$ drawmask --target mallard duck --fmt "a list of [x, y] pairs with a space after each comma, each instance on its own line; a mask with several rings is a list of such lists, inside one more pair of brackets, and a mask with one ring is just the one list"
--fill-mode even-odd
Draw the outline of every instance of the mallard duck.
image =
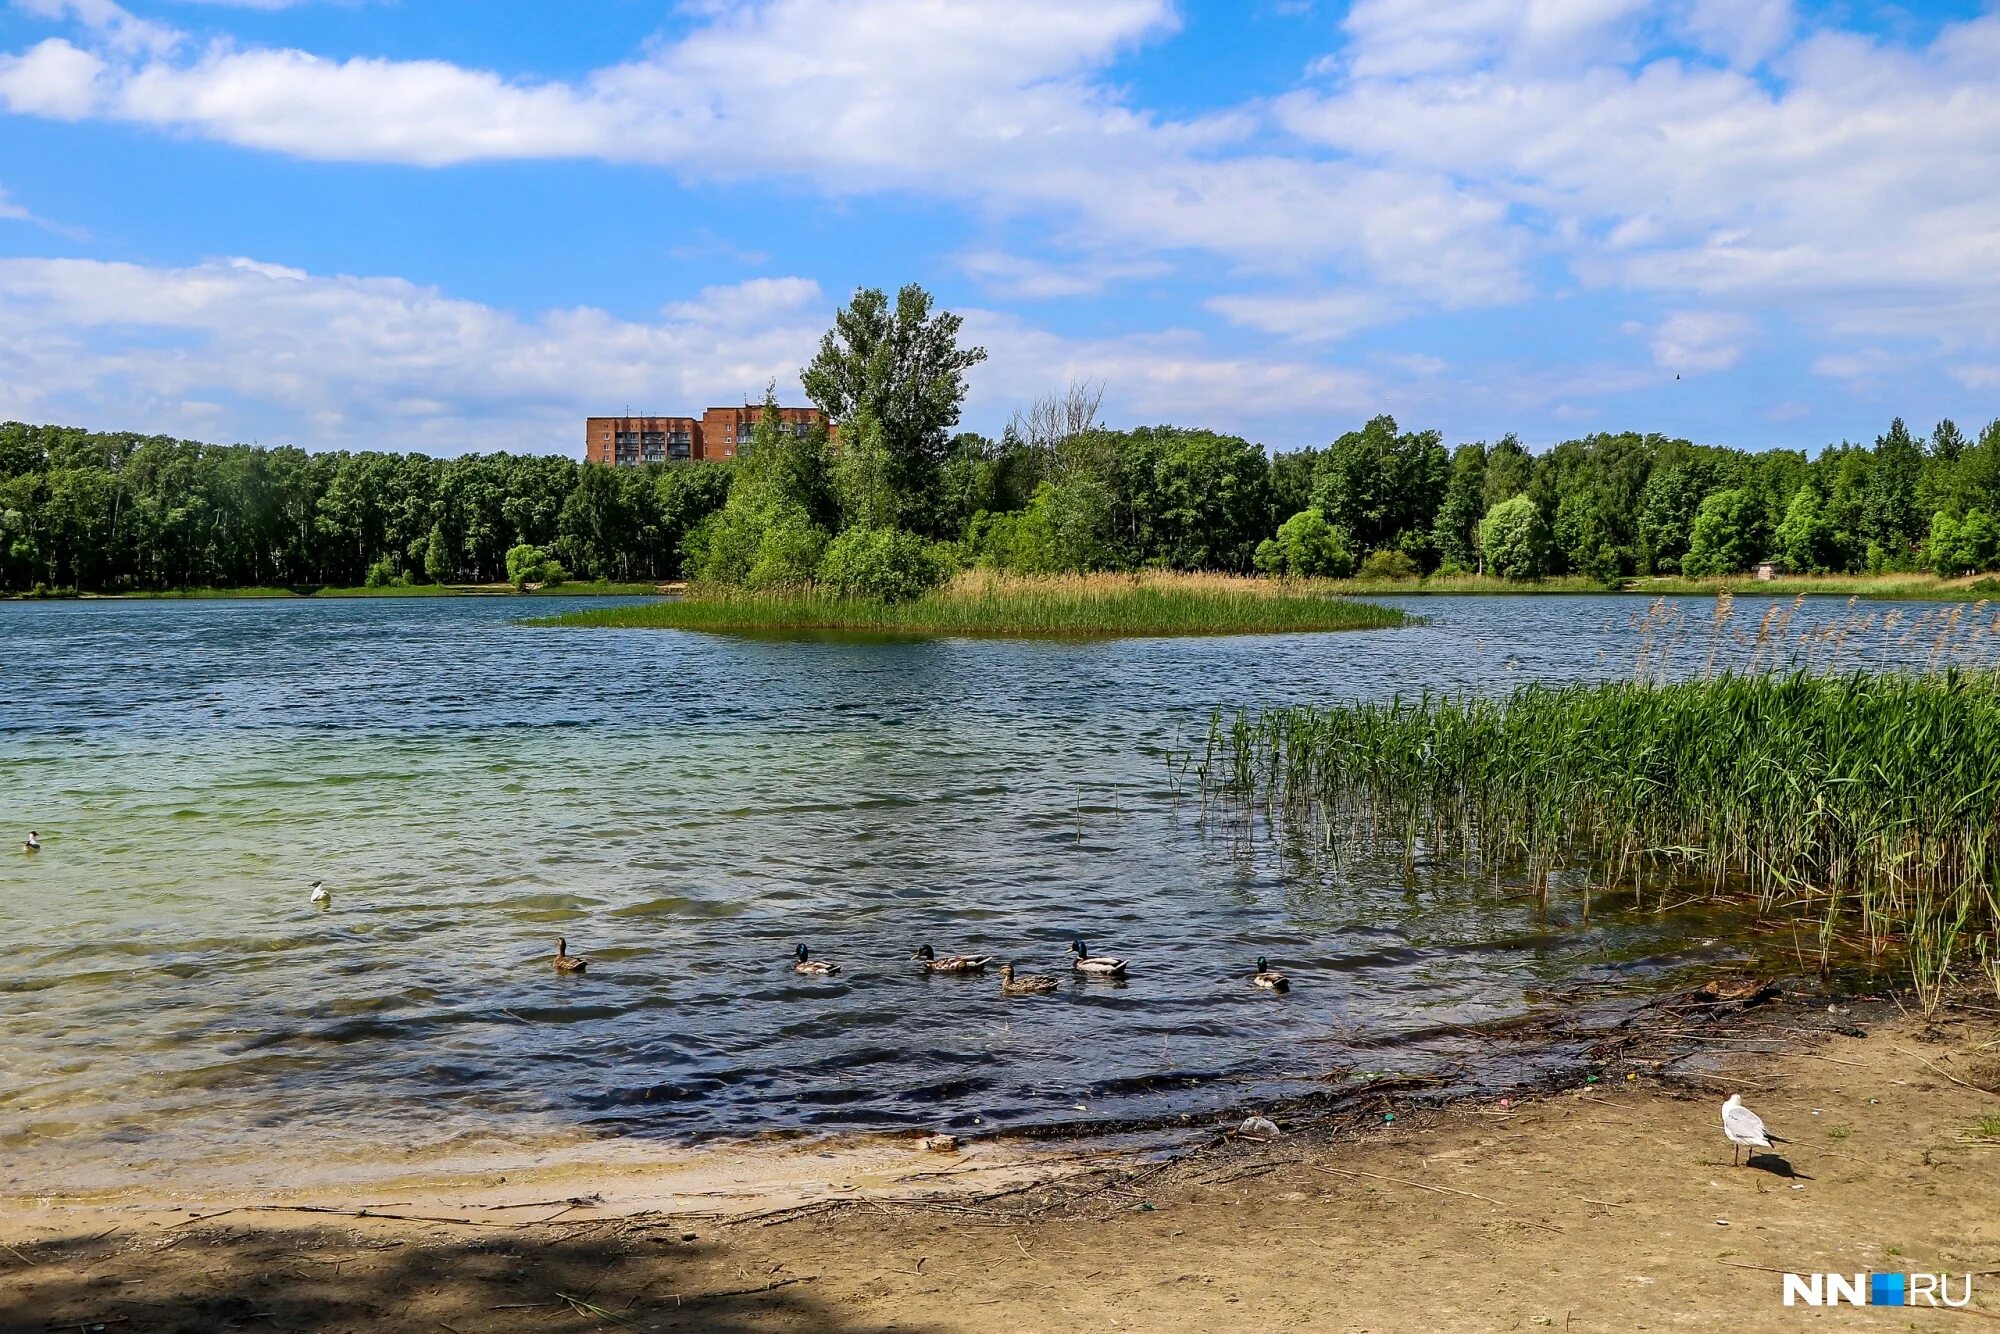
[[1016, 975], [1012, 962], [1001, 965], [1001, 987], [1004, 995], [1016, 995], [1047, 994], [1058, 990], [1057, 978], [1044, 975]]
[[1122, 977], [1127, 971], [1126, 961], [1120, 958], [1090, 955], [1085, 941], [1079, 939], [1072, 942], [1073, 970], [1091, 975], [1110, 977]]
[[795, 950], [793, 970], [798, 973], [819, 976], [828, 976], [837, 975], [841, 970], [839, 965], [811, 959], [806, 945], [800, 943]]
[[950, 955], [942, 958], [936, 957], [932, 948], [926, 943], [910, 957], [921, 962], [923, 971], [938, 974], [963, 974], [983, 971], [991, 956]]
[[311, 886], [310, 901], [313, 905], [323, 908], [330, 907], [331, 897], [330, 893], [325, 887], [323, 881], [316, 880]]
[[589, 961], [580, 957], [567, 955], [566, 940], [559, 938], [557, 951], [552, 963], [556, 971], [564, 973], [581, 973], [585, 971]]
[[1290, 984], [1287, 976], [1282, 973], [1270, 970], [1266, 957], [1260, 955], [1256, 962], [1256, 971], [1252, 978], [1253, 986], [1279, 993], [1288, 992]]
[[23, 852], [29, 854], [34, 854], [39, 852], [41, 848], [37, 831], [31, 830], [23, 843]]

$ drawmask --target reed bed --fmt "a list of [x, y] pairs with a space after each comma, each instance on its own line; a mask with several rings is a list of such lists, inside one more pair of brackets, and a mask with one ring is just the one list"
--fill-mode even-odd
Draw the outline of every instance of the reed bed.
[[1519, 876], [1546, 895], [1551, 875], [1583, 869], [1602, 888], [1704, 882], [1716, 893], [1754, 896], [1760, 906], [1817, 913], [1823, 962], [1838, 936], [1860, 940], [1873, 960], [1900, 960], [1929, 1010], [1950, 980], [1977, 970], [2000, 989], [2000, 838], [2000, 674], [1951, 669], [1935, 674], [1719, 674], [1705, 679], [1523, 686], [1504, 698], [1434, 696], [1215, 716], [1200, 771], [1208, 790], [1323, 822], [1329, 841], [1346, 833], [1395, 838], [1498, 876]]
[[1639, 679], [1665, 680], [1728, 671], [1740, 674], [1799, 671], [1821, 674], [1869, 670], [1920, 670], [1932, 673], [1952, 667], [1982, 669], [2000, 667], [2000, 609], [1987, 600], [1939, 605], [1919, 612], [1906, 607], [1864, 606], [1858, 597], [1849, 597], [1843, 614], [1809, 614], [1804, 593], [1787, 599], [1742, 601], [1725, 590], [1706, 608], [1688, 599], [1657, 598], [1627, 620], [1636, 647], [1635, 674]]
[[844, 598], [814, 589], [759, 593], [696, 589], [682, 600], [589, 610], [532, 622], [538, 625], [613, 628], [666, 628], [726, 632], [841, 630], [857, 632], [1012, 637], [1165, 636], [1305, 632], [1394, 627], [1411, 619], [1393, 609], [1337, 598], [1319, 586], [1200, 574], [1101, 574], [1036, 578], [970, 570], [924, 598], [892, 603]]

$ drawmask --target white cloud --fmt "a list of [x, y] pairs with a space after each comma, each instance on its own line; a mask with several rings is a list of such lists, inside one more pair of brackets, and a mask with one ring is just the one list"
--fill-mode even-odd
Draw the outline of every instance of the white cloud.
[[1740, 66], [1754, 66], [1784, 47], [1794, 32], [1797, 20], [1791, 0], [1691, 0], [1681, 17], [1682, 32], [1704, 50], [1711, 51]]
[[[440, 61], [350, 58], [194, 40], [100, 0], [14, 0], [19, 9], [72, 25], [67, 34], [0, 58], [0, 104], [22, 115], [118, 120], [304, 158], [422, 165], [562, 157], [647, 165], [708, 181], [787, 180], [838, 198], [893, 191], [965, 206], [997, 235], [1047, 237], [1038, 254], [976, 250], [958, 257], [963, 270], [999, 299], [1088, 296], [1201, 257], [1234, 288], [1204, 303], [1217, 320], [1306, 345], [1424, 311], [1506, 304], [1557, 293], [1644, 295], [1652, 366], [1583, 368], [1613, 385], [1657, 383], [1659, 370], [1715, 371], [1737, 364], [1751, 335], [1789, 325], [1834, 375], [1879, 342], [1924, 338], [1976, 375], [2000, 341], [2000, 87], [2000, 13], [1946, 24], [1920, 44], [1859, 31], [1787, 0], [1352, 0], [1337, 48], [1309, 62], [1311, 89], [1191, 116], [1154, 113], [1112, 80], [1121, 55], [1178, 30], [1173, 0], [703, 0], [682, 6], [674, 35], [582, 78], [540, 82]], [[1191, 335], [1050, 343], [1020, 331], [1021, 344], [1119, 360], [1140, 348], [1179, 370], [1129, 374], [1148, 402], [1196, 401], [1208, 376], [1244, 373], [1271, 392], [1329, 404], [1367, 388], [1359, 374], [1299, 360], [1231, 361]], [[1553, 382], [1520, 391], [1545, 404], [1570, 391]]]
[[1625, 23], [1647, 7], [1645, 0], [1354, 0], [1344, 25], [1350, 41], [1344, 61], [1355, 78], [1371, 79], [1451, 72], [1472, 68], [1504, 54], [1522, 64], [1571, 64], [1581, 57], [1600, 57], [1626, 50]]
[[1877, 347], [1862, 347], [1852, 351], [1824, 354], [1814, 359], [1810, 366], [1811, 374], [1844, 382], [1850, 390], [1863, 391], [1877, 387], [1891, 377], [1906, 370], [1912, 361], [1908, 355]]
[[96, 83], [107, 67], [103, 60], [60, 39], [47, 39], [19, 55], [0, 56], [0, 100], [11, 112], [67, 120], [81, 119], [93, 113], [101, 97]]
[[1173, 270], [1165, 262], [1150, 260], [1124, 260], [1096, 257], [1066, 264], [989, 250], [969, 252], [958, 257], [959, 267], [991, 295], [1027, 300], [1040, 300], [1097, 294], [1117, 282], [1165, 276]]
[[[2000, 83], [2000, 14], [1948, 25], [1927, 46], [1911, 47], [1825, 26], [1795, 37], [1792, 9], [1776, 1], [1639, 5], [1616, 0], [1450, 0], [1361, 0], [1349, 16], [1348, 76], [1333, 91], [1280, 98], [1274, 113], [1298, 135], [1358, 162], [1379, 162], [1451, 181], [1469, 194], [1539, 219], [1543, 243], [1588, 284], [1783, 306], [1826, 333], [1900, 332], [1990, 343], [2000, 283]], [[1639, 20], [1674, 27], [1716, 53], [1721, 64], [1636, 56], [1631, 37]], [[1767, 59], [1768, 79], [1729, 66]]]
[[520, 86], [483, 71], [467, 70], [444, 62], [356, 59], [335, 63], [297, 51], [239, 51], [218, 45], [190, 65], [152, 63], [126, 73], [111, 96], [113, 115], [166, 126], [204, 128], [234, 143], [324, 159], [402, 162], [431, 167], [484, 158], [603, 156], [608, 144], [606, 118], [564, 85]]
[[1233, 323], [1303, 342], [1328, 341], [1344, 338], [1362, 328], [1386, 322], [1395, 316], [1393, 309], [1378, 296], [1362, 289], [1341, 292], [1240, 294], [1218, 296], [1207, 301], [1207, 307]]
[[1742, 315], [1722, 312], [1683, 311], [1670, 314], [1653, 332], [1650, 345], [1655, 365], [1679, 372], [1709, 372], [1727, 369], [1741, 360], [1745, 342], [1754, 331], [1754, 322]]
[[1383, 387], [1363, 371], [1301, 360], [1267, 359], [1216, 352], [1199, 334], [1180, 330], [1102, 339], [1069, 339], [1031, 326], [1013, 316], [989, 311], [968, 311], [966, 337], [988, 348], [992, 359], [977, 373], [968, 410], [983, 421], [997, 423], [1018, 407], [1069, 382], [1102, 382], [1106, 388], [1105, 418], [1115, 422], [1184, 422], [1292, 443], [1321, 435], [1328, 415], [1365, 416], [1379, 403]]
[[14, 8], [44, 20], [72, 21], [93, 33], [113, 51], [126, 55], [167, 55], [180, 44], [183, 36], [173, 28], [136, 17], [112, 0], [12, 0]]
[[[551, 311], [525, 318], [397, 278], [319, 275], [239, 257], [173, 269], [89, 260], [0, 259], [0, 417], [132, 426], [205, 438], [285, 440], [317, 447], [417, 448], [444, 453], [493, 448], [576, 453], [584, 416], [609, 410], [685, 411], [757, 397], [772, 379], [787, 400], [798, 399], [797, 375], [830, 320], [834, 302], [810, 279], [766, 278], [702, 290], [650, 321], [622, 320], [590, 307]], [[995, 311], [969, 310], [965, 336], [989, 348], [991, 360], [975, 372], [967, 425], [995, 430], [1017, 406], [1072, 379], [1106, 381], [1109, 409], [1132, 421], [1183, 420], [1250, 432], [1269, 429], [1291, 438], [1310, 417], [1366, 414], [1378, 390], [1370, 376], [1335, 366], [1224, 355], [1189, 331], [1074, 340]]]
[[[44, 42], [31, 68], [0, 72], [0, 98], [19, 113], [126, 120], [300, 157], [437, 166], [485, 160], [583, 156], [660, 166], [713, 179], [790, 175], [837, 194], [906, 189], [957, 199], [996, 214], [1057, 215], [1057, 239], [1088, 254], [1205, 250], [1260, 269], [1307, 270], [1329, 265], [1458, 305], [1510, 299], [1527, 290], [1518, 268], [1526, 249], [1499, 204], [1413, 172], [1244, 149], [1264, 123], [1256, 107], [1175, 120], [1132, 109], [1121, 94], [1090, 77], [1123, 51], [1177, 26], [1171, 0], [925, 0], [747, 0], [702, 7], [705, 20], [685, 35], [574, 83], [527, 83], [438, 61], [350, 59], [215, 43], [190, 56], [127, 56]], [[1043, 273], [1044, 291], [1078, 281]]]
[[11, 200], [4, 188], [0, 188], [0, 219], [24, 221], [33, 221], [33, 215], [25, 208]]
[[0, 259], [0, 417], [103, 422], [111, 416], [159, 430], [290, 439], [313, 445], [417, 447], [446, 452], [480, 447], [575, 452], [583, 415], [628, 404], [674, 411], [758, 395], [771, 378], [796, 396], [796, 371], [810, 353], [831, 307], [814, 282], [760, 279], [737, 288], [711, 288], [653, 322], [629, 322], [589, 308], [552, 311], [527, 319], [394, 278], [327, 277], [239, 258], [171, 269], [87, 260]]

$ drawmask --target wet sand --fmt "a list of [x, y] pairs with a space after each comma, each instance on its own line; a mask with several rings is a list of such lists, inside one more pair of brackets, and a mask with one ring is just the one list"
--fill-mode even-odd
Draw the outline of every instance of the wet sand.
[[[8, 1210], [0, 1230], [0, 1329], [142, 1331], [1033, 1330], [1072, 1325], [1141, 1330], [1290, 1329], [1788, 1329], [1814, 1317], [1781, 1304], [1781, 1271], [1972, 1273], [1970, 1311], [1849, 1310], [1821, 1315], [1860, 1328], [1932, 1328], [2000, 1318], [2000, 1137], [1982, 1133], [1981, 1119], [2000, 1115], [2000, 1011], [1978, 998], [1933, 1025], [1869, 1004], [1769, 1006], [1723, 1018], [1672, 1013], [1601, 1041], [1594, 1076], [1539, 1095], [1426, 1105], [1420, 1093], [1388, 1085], [1314, 1124], [1297, 1108], [1276, 1140], [1212, 1133], [1173, 1158], [1106, 1154], [1102, 1145], [985, 1143], [942, 1154], [903, 1140], [831, 1149], [796, 1146], [721, 1149], [646, 1168], [562, 1166], [406, 1186], [371, 1200], [324, 1198], [321, 1207], [400, 1214], [384, 1218], [257, 1209], [298, 1199], [135, 1201]], [[1735, 1087], [1790, 1144], [1734, 1169], [1716, 1117], [1723, 1085]]]

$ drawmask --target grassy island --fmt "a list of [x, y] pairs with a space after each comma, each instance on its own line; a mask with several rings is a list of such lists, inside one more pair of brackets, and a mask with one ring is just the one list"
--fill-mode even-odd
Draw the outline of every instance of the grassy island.
[[1162, 636], [1309, 632], [1394, 627], [1410, 619], [1396, 610], [1336, 597], [1319, 585], [1214, 575], [1110, 574], [1035, 577], [974, 571], [918, 598], [894, 602], [845, 597], [811, 588], [786, 591], [694, 590], [682, 600], [581, 611], [532, 622], [544, 626], [702, 630], [724, 632], [821, 630], [1004, 637]]

